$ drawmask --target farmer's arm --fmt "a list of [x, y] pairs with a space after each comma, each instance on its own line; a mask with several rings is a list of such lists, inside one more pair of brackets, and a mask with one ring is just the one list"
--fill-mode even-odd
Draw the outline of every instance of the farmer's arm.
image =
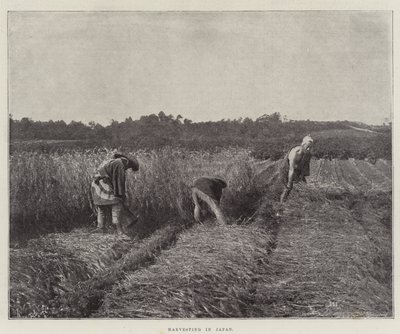
[[122, 162], [118, 161], [117, 160], [114, 164], [113, 173], [113, 181], [114, 195], [121, 198], [124, 201], [126, 196], [125, 191], [125, 170]]
[[292, 189], [295, 173], [295, 171], [298, 166], [299, 160], [301, 159], [301, 155], [298, 148], [295, 148], [290, 152], [288, 157], [289, 163], [288, 181], [287, 185], [286, 185], [288, 189]]
[[288, 176], [287, 183], [286, 185], [285, 183], [285, 187], [281, 195], [280, 202], [283, 203], [286, 199], [290, 193], [293, 186], [293, 182], [295, 173], [295, 169], [297, 164], [296, 157], [297, 155], [296, 150], [297, 152], [296, 147], [289, 152], [288, 158], [289, 168], [287, 178]]
[[290, 189], [292, 189], [293, 185], [294, 175], [295, 170], [294, 163], [295, 162], [289, 161], [290, 165], [289, 167], [288, 178], [287, 188]]

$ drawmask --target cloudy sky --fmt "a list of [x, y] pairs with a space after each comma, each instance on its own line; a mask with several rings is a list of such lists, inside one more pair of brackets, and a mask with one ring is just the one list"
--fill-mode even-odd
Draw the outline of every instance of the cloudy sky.
[[160, 12], [69, 13], [11, 12], [8, 19], [9, 49], [9, 111], [14, 118], [29, 117], [35, 120], [95, 121], [106, 125], [113, 119], [121, 121], [130, 115], [134, 120], [141, 116], [161, 111], [199, 121], [246, 117], [256, 118], [265, 113], [279, 112], [289, 119], [334, 120], [353, 120], [374, 124], [381, 123], [391, 114], [392, 76], [391, 13], [342, 11], [272, 12]]

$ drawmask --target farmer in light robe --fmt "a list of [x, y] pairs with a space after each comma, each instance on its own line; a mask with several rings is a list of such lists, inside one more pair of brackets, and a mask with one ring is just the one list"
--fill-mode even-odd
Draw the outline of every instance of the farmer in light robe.
[[194, 213], [194, 217], [197, 222], [201, 223], [200, 215], [201, 209], [200, 203], [202, 202], [206, 203], [217, 219], [217, 223], [220, 225], [226, 225], [226, 219], [224, 214], [220, 207], [220, 201], [222, 194], [223, 189], [227, 186], [226, 182], [222, 179], [218, 177], [201, 177], [195, 181], [194, 186], [192, 190], [192, 196], [195, 206]]
[[281, 168], [281, 177], [285, 187], [281, 195], [280, 201], [281, 203], [285, 201], [289, 195], [293, 187], [293, 182], [297, 182], [299, 181], [306, 182], [305, 177], [310, 175], [310, 171], [311, 149], [313, 144], [313, 140], [309, 134], [303, 138], [302, 145], [294, 147], [288, 152], [283, 161], [283, 164]]
[[96, 231], [104, 231], [107, 224], [107, 217], [111, 217], [111, 222], [116, 228], [118, 234], [123, 236], [123, 231], [121, 221], [124, 210], [124, 203], [126, 199], [125, 182], [125, 175], [127, 170], [130, 169], [137, 172], [139, 168], [139, 164], [136, 158], [129, 158], [123, 154], [115, 153], [112, 159], [102, 164], [99, 168], [91, 184], [91, 192], [93, 203], [97, 208], [97, 227]]

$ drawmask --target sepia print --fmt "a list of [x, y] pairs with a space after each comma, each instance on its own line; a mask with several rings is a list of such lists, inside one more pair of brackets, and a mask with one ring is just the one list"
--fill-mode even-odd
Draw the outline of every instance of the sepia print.
[[[7, 24], [9, 143], [9, 318], [107, 318], [185, 319], [198, 318], [393, 318], [392, 248], [392, 11], [263, 11], [79, 12], [9, 11]], [[166, 328], [167, 333], [183, 331], [176, 325]], [[229, 324], [214, 331], [233, 331]]]

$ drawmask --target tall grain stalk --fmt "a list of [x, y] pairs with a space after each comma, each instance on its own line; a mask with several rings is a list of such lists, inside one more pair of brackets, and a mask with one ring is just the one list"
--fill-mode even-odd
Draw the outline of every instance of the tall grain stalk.
[[[140, 218], [136, 233], [147, 235], [168, 221], [186, 221], [192, 219], [192, 205], [190, 191], [195, 179], [201, 176], [221, 176], [227, 180], [229, 186], [225, 191], [223, 202], [229, 215], [240, 216], [241, 202], [245, 199], [242, 195], [251, 193], [252, 189], [251, 181], [253, 173], [250, 156], [247, 151], [231, 149], [212, 154], [208, 152], [195, 152], [179, 149], [165, 148], [161, 150], [148, 152], [140, 151], [129, 153], [137, 156], [140, 163], [140, 170], [136, 173], [127, 171], [127, 193], [130, 209], [138, 214]], [[91, 150], [44, 154], [46, 153], [26, 152], [16, 153], [10, 157], [10, 209], [11, 239], [39, 233], [66, 230], [79, 226], [88, 226], [95, 218], [91, 214], [89, 198], [91, 178], [100, 164], [112, 156], [113, 151], [104, 149]]]

